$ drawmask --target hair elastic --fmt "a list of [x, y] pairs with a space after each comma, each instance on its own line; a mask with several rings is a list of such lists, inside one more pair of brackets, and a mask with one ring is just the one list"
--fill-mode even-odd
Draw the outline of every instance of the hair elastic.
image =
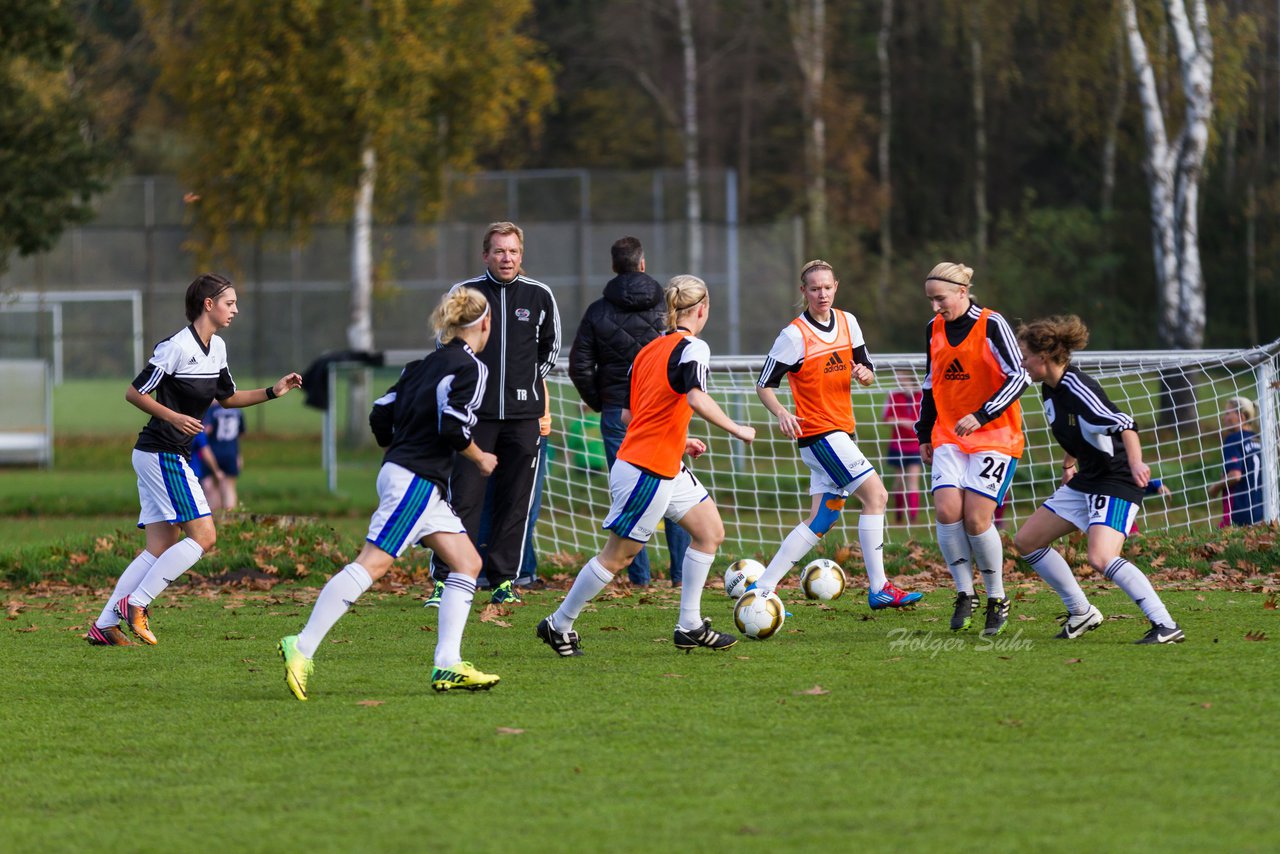
[[970, 283], [964, 283], [938, 276], [931, 276], [926, 279], [926, 282], [933, 280], [941, 281], [962, 287], [971, 287]]

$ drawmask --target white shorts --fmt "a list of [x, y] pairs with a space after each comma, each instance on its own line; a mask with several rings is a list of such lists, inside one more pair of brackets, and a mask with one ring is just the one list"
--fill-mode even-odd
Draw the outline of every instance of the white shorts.
[[466, 533], [463, 524], [445, 499], [442, 489], [431, 481], [420, 477], [395, 463], [384, 463], [380, 470], [376, 484], [380, 502], [372, 518], [366, 540], [394, 557], [398, 557], [411, 545], [434, 533]]
[[873, 467], [849, 434], [842, 432], [833, 432], [800, 449], [801, 458], [811, 470], [810, 495], [832, 493], [848, 496], [855, 491], [866, 477], [874, 473]]
[[935, 446], [931, 468], [932, 475], [931, 491], [949, 487], [971, 491], [995, 501], [998, 506], [1003, 504], [1007, 492], [1013, 480], [1018, 459], [996, 451], [981, 451], [969, 454], [952, 444]]
[[132, 454], [132, 463], [136, 474], [140, 505], [138, 528], [157, 522], [182, 523], [211, 514], [203, 491], [187, 459], [176, 453], [139, 451], [135, 449]]
[[1044, 503], [1044, 507], [1084, 531], [1095, 525], [1102, 525], [1113, 529], [1127, 536], [1132, 529], [1140, 508], [1139, 504], [1111, 496], [1087, 493], [1062, 484]]
[[690, 509], [710, 497], [707, 491], [683, 464], [675, 478], [667, 479], [645, 472], [624, 460], [617, 459], [610, 471], [609, 483], [612, 500], [611, 507], [602, 527], [620, 536], [646, 544], [654, 533], [660, 519], [664, 518], [677, 523]]

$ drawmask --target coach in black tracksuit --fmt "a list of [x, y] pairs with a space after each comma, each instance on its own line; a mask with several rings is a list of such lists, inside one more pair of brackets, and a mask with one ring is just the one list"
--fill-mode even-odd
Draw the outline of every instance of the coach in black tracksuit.
[[[555, 298], [547, 285], [522, 275], [523, 230], [508, 221], [490, 224], [483, 241], [484, 275], [457, 284], [477, 289], [488, 299], [492, 313], [492, 329], [488, 344], [478, 356], [488, 369], [489, 378], [471, 438], [483, 450], [497, 455], [498, 465], [492, 476], [493, 496], [487, 550], [483, 550], [484, 574], [494, 591], [493, 601], [519, 599], [509, 585], [517, 576], [524, 550], [526, 529], [538, 466], [539, 418], [543, 416], [546, 403], [545, 377], [553, 369], [560, 347], [560, 322]], [[451, 475], [449, 502], [474, 540], [479, 529], [487, 483], [474, 464], [458, 456]], [[438, 562], [434, 574], [443, 579]]]

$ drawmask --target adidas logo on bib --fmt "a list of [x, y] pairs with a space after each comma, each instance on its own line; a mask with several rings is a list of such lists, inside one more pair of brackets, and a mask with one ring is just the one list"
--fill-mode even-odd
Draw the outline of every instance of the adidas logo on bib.
[[832, 353], [825, 366], [823, 372], [828, 373], [848, 370], [846, 366], [838, 353]]
[[944, 380], [969, 380], [971, 377], [969, 373], [965, 371], [958, 358], [952, 361], [943, 374]]

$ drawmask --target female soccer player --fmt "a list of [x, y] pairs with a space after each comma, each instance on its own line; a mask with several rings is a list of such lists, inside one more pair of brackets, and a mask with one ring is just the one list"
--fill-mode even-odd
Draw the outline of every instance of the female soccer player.
[[1264, 517], [1262, 490], [1261, 446], [1256, 432], [1249, 428], [1256, 417], [1257, 411], [1253, 401], [1242, 396], [1228, 399], [1222, 412], [1224, 478], [1208, 486], [1209, 497], [1225, 495], [1226, 510], [1221, 528], [1229, 525], [1246, 526], [1262, 522]]
[[[778, 422], [779, 431], [798, 442], [801, 458], [811, 470], [810, 493], [812, 497], [810, 517], [790, 531], [754, 588], [771, 593], [794, 564], [810, 551], [837, 521], [849, 494], [857, 495], [862, 505], [857, 531], [869, 580], [868, 603], [872, 609], [907, 606], [921, 599], [921, 594], [902, 591], [886, 580], [883, 563], [884, 515], [887, 499], [886, 489], [865, 455], [859, 451], [852, 435], [855, 427], [851, 401], [851, 383], [855, 378], [863, 387], [874, 383], [874, 371], [858, 322], [852, 314], [833, 307], [838, 284], [831, 265], [821, 259], [806, 263], [800, 273], [800, 290], [807, 309], [780, 332], [770, 351], [757, 383], [757, 396]], [[774, 391], [787, 375], [797, 411], [795, 415], [782, 405]]]
[[498, 458], [478, 448], [470, 434], [477, 419], [475, 412], [485, 392], [488, 370], [476, 357], [489, 340], [492, 319], [486, 298], [476, 289], [458, 286], [442, 297], [431, 318], [441, 348], [406, 367], [395, 385], [374, 403], [369, 422], [379, 445], [387, 448], [377, 480], [379, 505], [372, 518], [366, 541], [355, 560], [329, 579], [322, 591], [302, 632], [282, 639], [277, 647], [285, 663], [286, 683], [298, 700], [306, 700], [315, 652], [330, 629], [411, 544], [420, 543], [434, 550], [451, 569], [442, 593], [431, 687], [437, 691], [490, 689], [500, 678], [483, 672], [461, 659], [460, 644], [483, 561], [445, 496], [455, 452], [474, 463], [484, 477], [492, 474]]
[[1068, 610], [1057, 638], [1074, 639], [1102, 624], [1103, 614], [1087, 600], [1065, 559], [1049, 545], [1077, 528], [1087, 533], [1088, 564], [1114, 582], [1140, 606], [1152, 626], [1137, 644], [1178, 643], [1185, 638], [1143, 572], [1119, 554], [1137, 514], [1150, 476], [1132, 418], [1118, 410], [1095, 380], [1069, 364], [1072, 352], [1086, 346], [1089, 331], [1077, 316], [1056, 316], [1022, 325], [1017, 334], [1025, 368], [1033, 380], [1041, 382], [1045, 413], [1054, 436], [1065, 451], [1062, 486], [1018, 529], [1013, 546], [1057, 593]]
[[927, 353], [921, 417], [916, 426], [922, 461], [931, 466], [938, 542], [958, 589], [950, 626], [953, 631], [969, 629], [977, 599], [973, 586], [972, 563], [978, 564], [987, 596], [986, 617], [982, 635], [998, 635], [1006, 626], [1011, 605], [1002, 585], [1002, 542], [993, 521], [996, 508], [1003, 503], [1024, 444], [1019, 398], [1031, 382], [1021, 366], [1017, 344], [1009, 324], [997, 313], [974, 302], [970, 297], [972, 269], [959, 263], [943, 262], [934, 267], [925, 281], [925, 291], [935, 315], [927, 329]]
[[214, 399], [229, 407], [247, 407], [277, 398], [302, 385], [299, 373], [289, 373], [268, 388], [238, 391], [227, 366], [225, 344], [215, 333], [229, 325], [238, 312], [236, 293], [229, 279], [215, 274], [203, 274], [190, 283], [185, 295], [185, 312], [190, 325], [157, 345], [149, 362], [125, 392], [125, 400], [152, 417], [140, 433], [132, 455], [141, 505], [138, 527], [146, 529], [146, 547], [122, 573], [104, 609], [85, 637], [91, 645], [130, 645], [119, 625], [123, 620], [137, 638], [150, 646], [158, 642], [149, 625], [149, 605], [165, 588], [195, 564], [216, 542], [215, 528], [203, 490], [190, 465], [192, 438], [205, 429], [201, 419]]
[[697, 336], [710, 317], [706, 283], [692, 275], [679, 275], [670, 280], [665, 291], [669, 332], [642, 347], [631, 366], [631, 409], [623, 411], [627, 432], [609, 476], [612, 505], [602, 526], [610, 532], [603, 550], [583, 567], [559, 608], [537, 625], [536, 635], [562, 657], [581, 655], [579, 635], [572, 628], [582, 609], [626, 568], [649, 539], [662, 518], [681, 525], [692, 537], [682, 565], [680, 612], [674, 635], [675, 648], [688, 651], [698, 646], [720, 651], [735, 645], [738, 637], [712, 630], [700, 612], [701, 595], [717, 549], [724, 538], [724, 527], [717, 508], [705, 489], [681, 461], [685, 452], [695, 459], [707, 450], [704, 443], [687, 435], [693, 413], [747, 444], [754, 440], [756, 429], [733, 422], [706, 392], [709, 349]]

